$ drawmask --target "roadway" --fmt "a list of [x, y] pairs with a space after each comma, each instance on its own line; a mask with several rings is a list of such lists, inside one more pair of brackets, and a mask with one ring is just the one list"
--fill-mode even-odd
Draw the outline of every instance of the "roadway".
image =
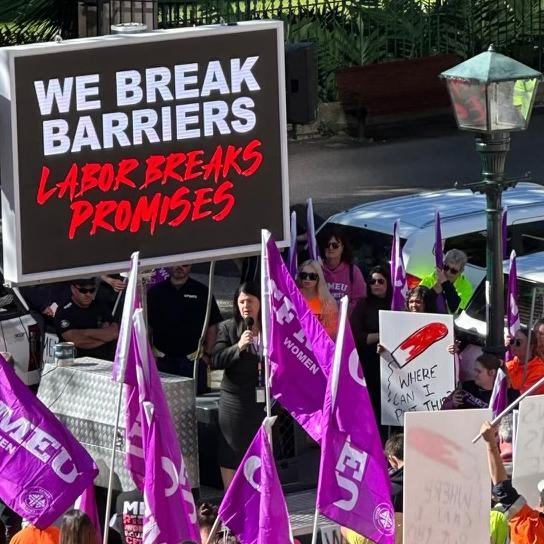
[[[456, 181], [468, 182], [480, 180], [480, 159], [474, 148], [474, 136], [450, 126], [438, 125], [398, 130], [396, 135], [390, 139], [360, 143], [348, 138], [337, 137], [328, 139], [294, 141], [289, 144], [290, 199], [292, 204], [303, 203], [309, 194], [313, 197], [314, 211], [325, 218], [334, 213], [359, 203], [426, 190], [449, 188]], [[544, 182], [544, 111], [534, 112], [529, 129], [525, 132], [513, 133], [511, 147], [506, 166], [508, 176], [520, 176], [531, 170], [534, 181]]]

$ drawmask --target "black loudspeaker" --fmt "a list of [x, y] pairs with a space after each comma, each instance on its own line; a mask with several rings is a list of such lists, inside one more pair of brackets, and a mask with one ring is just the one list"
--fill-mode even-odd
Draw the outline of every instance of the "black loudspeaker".
[[291, 123], [302, 124], [315, 121], [317, 113], [317, 63], [314, 44], [309, 42], [302, 42], [294, 44], [287, 44], [286, 51], [287, 121]]

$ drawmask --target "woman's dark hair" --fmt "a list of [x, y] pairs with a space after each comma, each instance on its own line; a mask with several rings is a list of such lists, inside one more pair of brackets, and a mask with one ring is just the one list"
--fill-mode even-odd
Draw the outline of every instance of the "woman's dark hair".
[[69, 511], [64, 515], [60, 531], [60, 539], [59, 544], [97, 544], [97, 535], [96, 530], [89, 516], [82, 511], [73, 509]]
[[501, 363], [500, 359], [496, 356], [490, 353], [484, 353], [478, 357], [477, 356], [476, 362], [480, 363], [482, 367], [489, 371], [494, 370], [499, 370]]
[[206, 528], [211, 529], [217, 517], [218, 511], [218, 507], [212, 504], [207, 502], [203, 502], [199, 507], [197, 512], [197, 516], [198, 524], [200, 528]]
[[[372, 275], [376, 273], [382, 275], [386, 280], [387, 285], [386, 296], [385, 298], [391, 300], [393, 291], [391, 283], [389, 271], [388, 267], [381, 265], [377, 265], [372, 268], [369, 272], [369, 281], [372, 277]], [[369, 284], [368, 289], [368, 297], [373, 297], [374, 295], [372, 293]]]
[[351, 265], [353, 262], [353, 253], [351, 245], [343, 230], [335, 226], [331, 225], [329, 226], [325, 226], [319, 234], [318, 238], [318, 242], [320, 253], [323, 259], [325, 258], [325, 253], [328, 243], [331, 238], [335, 238], [341, 242], [343, 246], [341, 261]]
[[261, 300], [260, 285], [255, 282], [247, 281], [240, 284], [235, 293], [233, 301], [233, 312], [234, 318], [237, 324], [241, 323], [243, 320], [238, 307], [238, 300], [239, 296], [243, 293], [254, 296], [260, 300]]
[[424, 311], [428, 313], [437, 313], [436, 300], [436, 296], [433, 290], [425, 286], [419, 285], [409, 290], [408, 290], [406, 298], [406, 307], [408, 310], [408, 302], [410, 298], [415, 297], [418, 299], [423, 301], [424, 305]]

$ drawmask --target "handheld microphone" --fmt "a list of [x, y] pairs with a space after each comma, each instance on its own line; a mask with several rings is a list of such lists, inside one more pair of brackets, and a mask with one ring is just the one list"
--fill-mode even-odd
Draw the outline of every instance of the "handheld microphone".
[[[245, 318], [244, 317], [244, 322], [245, 330], [251, 332], [251, 330], [255, 322], [253, 317], [249, 316]], [[255, 349], [252, 343], [250, 343], [246, 348], [249, 353], [255, 353]]]
[[255, 322], [253, 317], [249, 316], [249, 317], [244, 318], [245, 330], [251, 330]]

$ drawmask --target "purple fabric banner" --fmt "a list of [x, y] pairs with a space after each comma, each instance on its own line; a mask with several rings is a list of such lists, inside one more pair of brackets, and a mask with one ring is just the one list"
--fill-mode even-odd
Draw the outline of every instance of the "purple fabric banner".
[[507, 207], [504, 207], [502, 215], [502, 239], [503, 255], [503, 259], [508, 259], [508, 238], [507, 236], [508, 230]]
[[291, 239], [288, 256], [288, 266], [289, 272], [294, 279], [297, 274], [298, 266], [297, 243], [297, 238], [296, 213], [294, 210], [291, 214], [291, 220], [290, 233]]
[[135, 308], [140, 306], [137, 295], [139, 251], [131, 254], [131, 265], [126, 290], [121, 323], [112, 370], [112, 381], [125, 382], [125, 372], [130, 342], [132, 323], [132, 319]]
[[0, 355], [0, 475], [0, 497], [3, 502], [22, 517], [40, 529], [47, 528], [68, 509], [72, 506], [79, 495], [92, 484], [98, 472], [93, 459], [62, 423], [49, 410], [20, 380]]
[[394, 225], [394, 229], [391, 256], [390, 273], [393, 292], [391, 306], [391, 310], [396, 311], [404, 311], [406, 308], [406, 301], [407, 285], [406, 274], [403, 259], [399, 232], [400, 226], [400, 222], [398, 219]]
[[83, 512], [86, 513], [92, 522], [96, 533], [96, 543], [98, 544], [102, 543], [102, 535], [101, 524], [98, 513], [95, 494], [94, 485], [90, 485], [78, 498], [75, 503], [74, 508]]
[[[444, 265], [441, 228], [441, 223], [440, 214], [438, 210], [435, 213], [435, 242], [434, 246], [435, 264], [436, 268], [442, 269]], [[443, 294], [441, 293], [436, 296], [436, 303], [437, 309], [439, 313], [447, 313], [446, 305]]]
[[499, 368], [496, 375], [491, 397], [490, 402], [490, 406], [493, 412], [493, 416], [494, 418], [508, 406], [508, 380], [503, 370]]
[[[135, 310], [141, 306], [137, 291], [138, 281], [138, 269], [139, 253], [137, 252], [131, 255], [131, 267], [126, 290], [123, 311], [115, 357], [112, 370], [112, 380], [127, 383], [125, 402], [125, 464], [137, 488], [143, 492], [144, 486], [145, 463], [144, 462], [140, 415], [140, 404], [135, 361], [131, 343], [133, 328], [133, 318]], [[129, 357], [132, 364], [128, 365]]]
[[507, 290], [507, 328], [509, 337], [514, 337], [516, 333], [520, 328], [520, 319], [518, 305], [518, 290], [517, 275], [516, 254], [513, 250], [510, 255], [509, 272]]
[[317, 502], [319, 512], [343, 526], [349, 528], [378, 544], [393, 544], [395, 528], [394, 512], [391, 503], [389, 478], [381, 442], [361, 366], [347, 319], [347, 298], [343, 297], [340, 324], [333, 367], [328, 381], [323, 414], [323, 436]]
[[271, 371], [271, 391], [273, 396], [316, 441], [320, 441], [322, 410], [327, 378], [334, 351], [334, 344], [321, 324], [308, 307], [297, 286], [287, 270], [272, 237], [268, 233], [268, 238], [264, 241], [265, 247], [262, 270], [264, 275], [263, 302], [263, 318], [266, 322], [265, 356], [269, 356]]
[[133, 315], [133, 332], [128, 366], [135, 366], [137, 370], [138, 391], [140, 402], [140, 415], [142, 443], [145, 452], [144, 497], [146, 508], [143, 530], [143, 539], [146, 544], [176, 543], [191, 540], [198, 542], [200, 538], [197, 522], [196, 509], [178, 439], [153, 355], [149, 344], [142, 309], [137, 309]]
[[242, 544], [284, 544], [293, 543], [288, 513], [265, 427], [269, 420], [265, 420], [248, 449], [225, 495], [219, 508], [218, 516]]
[[311, 197], [307, 199], [307, 238], [309, 258], [313, 260], [319, 261], [319, 255], [316, 238], [314, 219], [313, 204]]

